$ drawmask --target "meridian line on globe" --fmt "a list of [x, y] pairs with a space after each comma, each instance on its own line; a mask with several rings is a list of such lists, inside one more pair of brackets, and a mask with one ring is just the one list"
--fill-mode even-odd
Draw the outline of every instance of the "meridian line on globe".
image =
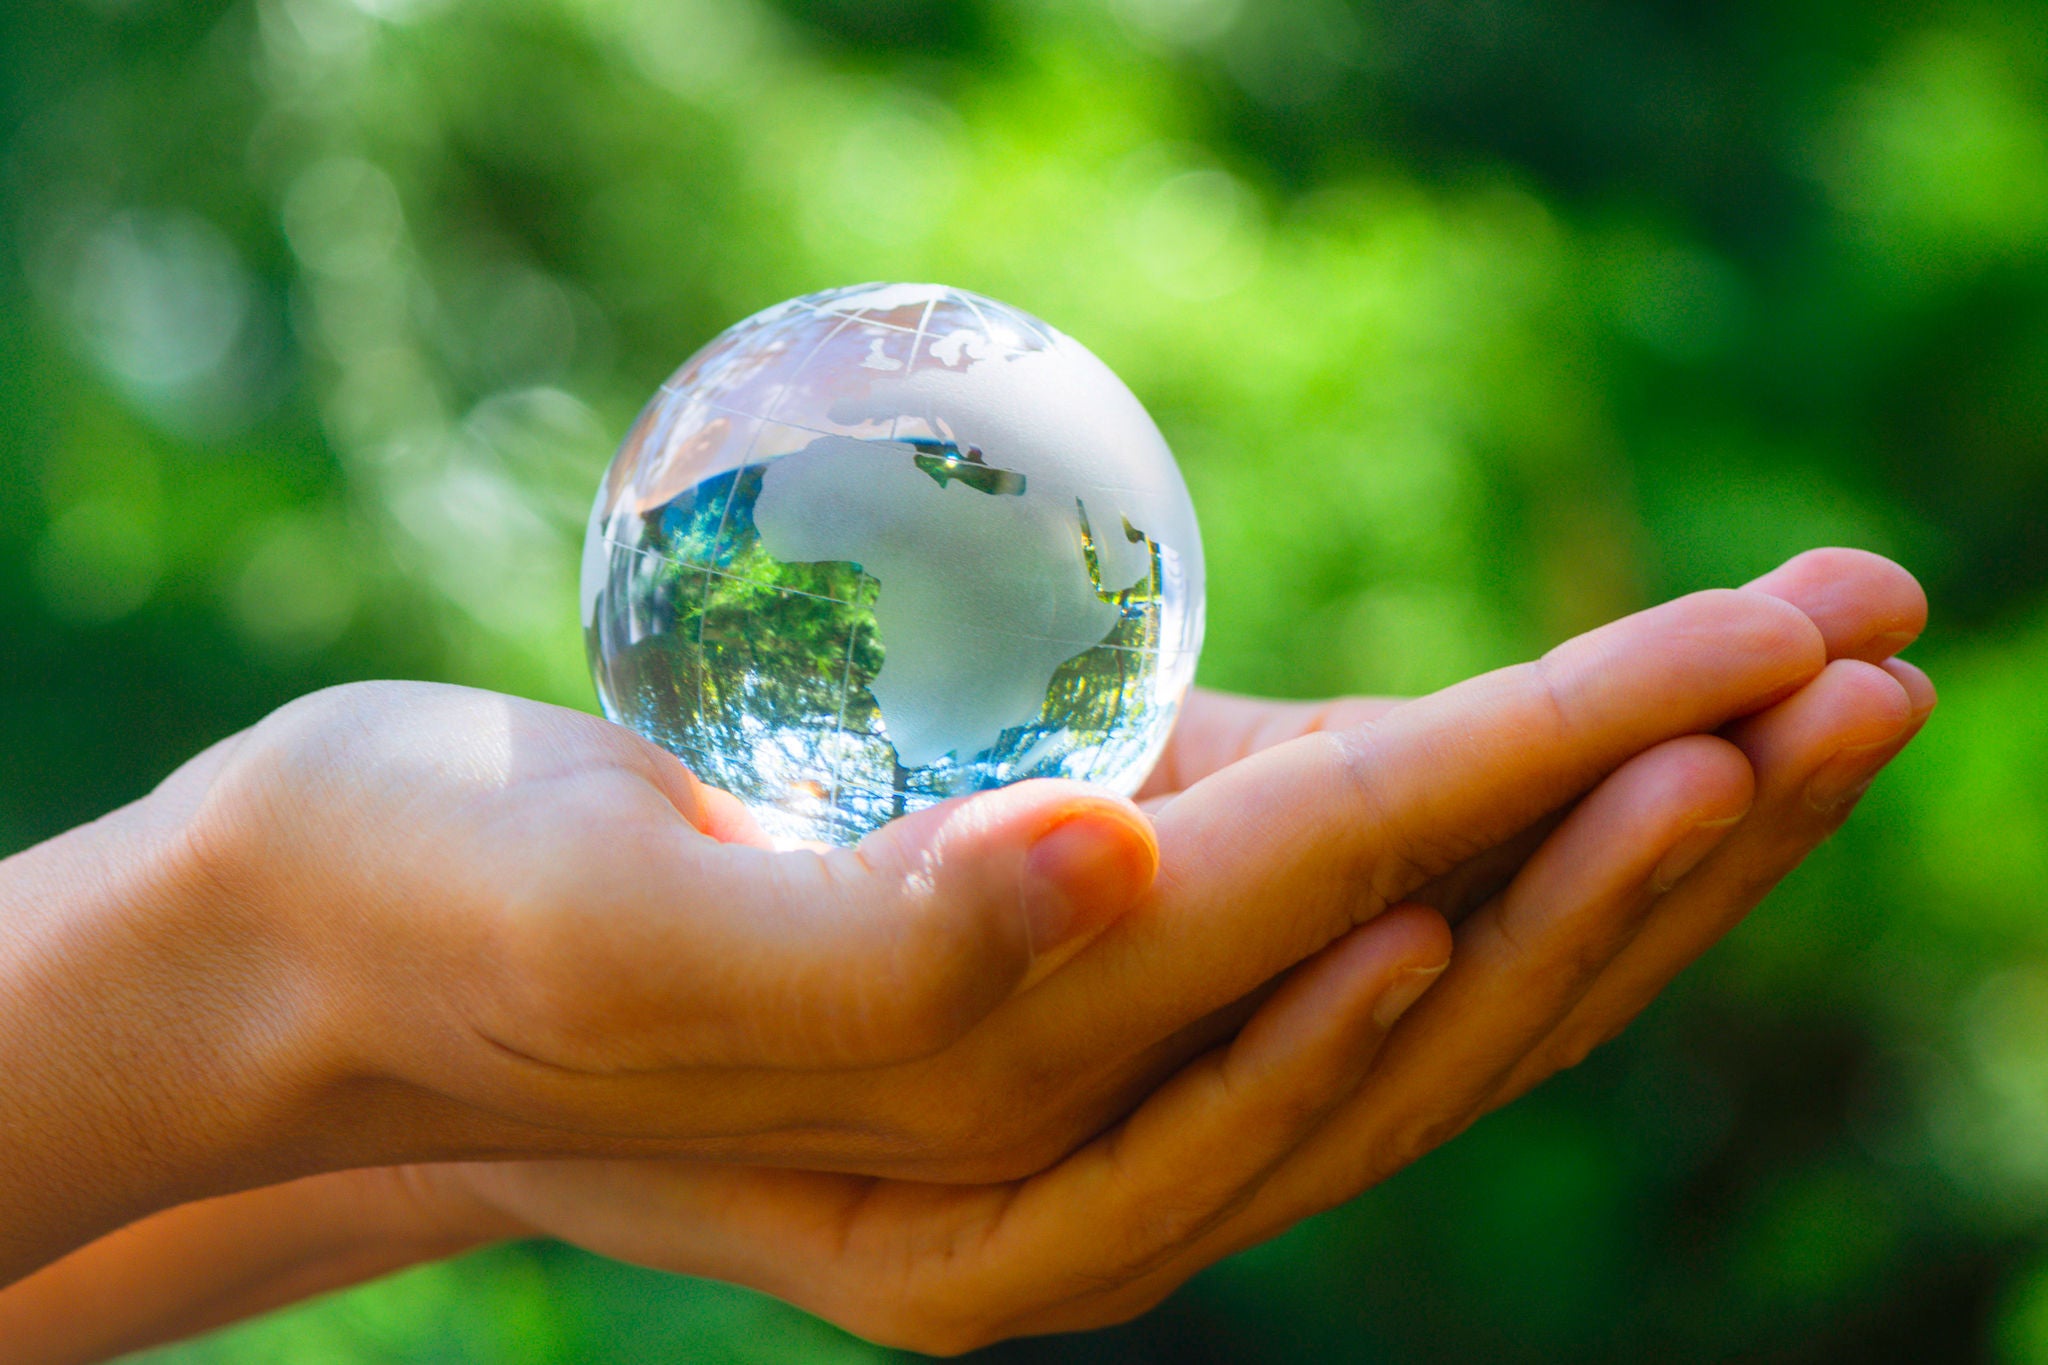
[[[918, 353], [924, 342], [931, 317], [940, 300], [935, 296], [927, 300], [920, 316], [916, 332], [911, 343], [908, 364], [914, 367], [917, 362]], [[893, 440], [899, 437], [902, 417], [900, 413], [891, 418], [889, 438]]]

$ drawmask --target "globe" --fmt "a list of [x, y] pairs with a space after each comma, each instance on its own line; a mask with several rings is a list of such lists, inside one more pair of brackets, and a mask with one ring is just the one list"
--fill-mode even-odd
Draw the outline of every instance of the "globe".
[[740, 798], [776, 842], [850, 844], [892, 819], [955, 796], [1035, 777], [1069, 777], [1132, 795], [1158, 757], [1194, 673], [1203, 627], [1203, 553], [1191, 501], [1165, 440], [1129, 389], [1086, 348], [1030, 315], [976, 294], [936, 285], [868, 284], [794, 298], [734, 325], [689, 359], [646, 406], [607, 471], [586, 533], [581, 600], [591, 665], [605, 714], [669, 748], [704, 781]]

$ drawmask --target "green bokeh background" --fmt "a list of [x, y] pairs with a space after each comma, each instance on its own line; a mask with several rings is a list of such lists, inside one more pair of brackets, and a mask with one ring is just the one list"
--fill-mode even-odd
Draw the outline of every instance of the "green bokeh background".
[[[792, 293], [869, 278], [939, 278], [1016, 302], [1088, 342], [1148, 401], [1183, 461], [1210, 543], [1209, 684], [1288, 694], [1431, 689], [1668, 594], [1740, 580], [1813, 543], [1852, 542], [1900, 557], [1930, 586], [1935, 623], [1916, 654], [1945, 692], [1943, 711], [1849, 826], [1620, 1042], [1372, 1194], [1210, 1274], [1130, 1328], [991, 1351], [994, 1360], [2048, 1360], [2048, 390], [2048, 4], [1484, 0], [9, 0], [0, 17], [0, 851], [12, 851], [137, 795], [195, 750], [310, 687], [374, 675], [439, 677], [589, 707], [573, 581], [583, 512], [609, 449], [661, 377], [723, 324]], [[513, 1247], [417, 1272], [158, 1356], [155, 1365], [879, 1360], [887, 1354], [752, 1293], [618, 1267], [558, 1247]]]

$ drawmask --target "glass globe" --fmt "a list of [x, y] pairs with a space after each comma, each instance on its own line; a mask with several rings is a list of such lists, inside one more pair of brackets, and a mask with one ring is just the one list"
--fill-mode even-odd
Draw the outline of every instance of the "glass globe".
[[605, 713], [671, 749], [706, 782], [737, 795], [776, 840], [850, 844], [891, 819], [953, 796], [1035, 777], [1072, 777], [1130, 795], [1157, 758], [1194, 672], [1203, 626], [1203, 557], [1193, 506], [1167, 445], [1140, 403], [1106, 366], [1077, 342], [1020, 311], [962, 290], [882, 283], [792, 299], [734, 325], [686, 362], [643, 411], [609, 468], [588, 526], [581, 600], [592, 669]]

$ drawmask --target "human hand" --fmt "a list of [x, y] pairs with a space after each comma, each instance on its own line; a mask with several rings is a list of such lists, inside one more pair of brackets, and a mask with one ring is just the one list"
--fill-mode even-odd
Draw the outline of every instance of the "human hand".
[[[166, 1203], [290, 1176], [307, 1167], [349, 1165], [364, 1152], [397, 1148], [414, 1157], [589, 1150], [663, 1151], [688, 1149], [687, 1132], [720, 1104], [789, 1105], [792, 1094], [809, 1096], [810, 1114], [839, 1112], [841, 1130], [824, 1121], [770, 1126], [730, 1139], [734, 1148], [764, 1147], [778, 1160], [806, 1144], [866, 1163], [922, 1172], [937, 1167], [957, 1180], [980, 1169], [995, 1179], [1036, 1169], [1103, 1127], [1207, 1041], [1229, 1034], [1268, 990], [1263, 978], [1292, 961], [1287, 943], [1304, 935], [1343, 936], [1355, 919], [1368, 921], [1381, 902], [1472, 848], [1484, 850], [1463, 865], [1519, 863], [1528, 833], [1497, 841], [1498, 832], [1571, 795], [1664, 726], [1683, 731], [1714, 711], [1743, 711], [1739, 697], [1777, 672], [1804, 676], [1812, 628], [1788, 629], [1787, 614], [1722, 594], [1675, 604], [1556, 652], [1543, 665], [1499, 675], [1409, 708], [1373, 733], [1364, 752], [1332, 752], [1309, 741], [1280, 746], [1275, 754], [1213, 776], [1161, 814], [1189, 872], [1163, 883], [1125, 941], [1091, 968], [1099, 982], [1060, 1001], [1052, 990], [1096, 957], [1096, 951], [1012, 1002], [961, 1040], [922, 1062], [868, 1069], [850, 1094], [828, 1072], [793, 1070], [749, 1078], [736, 1068], [714, 1070], [710, 1086], [681, 1066], [658, 1074], [601, 1076], [568, 1098], [579, 1105], [572, 1124], [554, 1131], [489, 1110], [477, 1116], [473, 1131], [449, 1135], [421, 1122], [417, 1075], [425, 1048], [387, 1058], [384, 1069], [323, 1087], [278, 1087], [272, 1063], [335, 1055], [314, 1045], [335, 1022], [335, 1001], [352, 999], [346, 974], [340, 986], [323, 986], [318, 957], [280, 951], [295, 943], [293, 916], [313, 907], [335, 913], [337, 936], [364, 938], [353, 993], [385, 1007], [390, 1020], [362, 1013], [355, 1022], [395, 1035], [486, 975], [458, 970], [447, 983], [428, 970], [415, 971], [426, 1003], [378, 989], [380, 970], [412, 963], [401, 925], [378, 924], [385, 898], [362, 893], [412, 864], [373, 843], [362, 866], [298, 860], [299, 848], [252, 852], [272, 875], [323, 865], [332, 876], [284, 882], [303, 897], [254, 898], [215, 849], [192, 851], [194, 816], [233, 787], [233, 745], [197, 760], [157, 798], [10, 861], [0, 883], [0, 924], [12, 935], [0, 947], [0, 1000], [14, 1022], [0, 1044], [16, 1083], [9, 1096], [18, 1157], [0, 1176], [0, 1199], [10, 1211], [7, 1238], [0, 1242], [0, 1276], [37, 1264], [87, 1235]], [[219, 1306], [212, 1273], [168, 1278], [164, 1260], [200, 1226], [244, 1248], [248, 1282], [239, 1293], [240, 1312], [415, 1257], [427, 1246], [457, 1247], [490, 1230], [426, 1224], [390, 1204], [418, 1205], [416, 1173], [428, 1167], [358, 1171], [190, 1205], [138, 1224], [131, 1235], [104, 1241], [0, 1296], [0, 1316], [16, 1327], [40, 1322], [48, 1342], [79, 1346], [78, 1327], [60, 1310], [71, 1287], [116, 1268], [155, 1287], [149, 1302], [197, 1295]], [[929, 1274], [920, 1276], [918, 1297], [881, 1328], [924, 1335], [938, 1327], [1026, 1330], [1061, 1313], [1100, 1316], [1159, 1287], [1130, 1275], [1104, 1277], [1096, 1293], [1061, 1296], [1054, 1281], [1011, 1258], [983, 1264], [981, 1269], [1014, 1273], [977, 1281], [987, 1293], [965, 1299]], [[1643, 985], [1718, 931], [1719, 921], [1740, 912], [1773, 873], [1752, 868], [1753, 884], [1694, 875], [1679, 894], [1693, 897], [1694, 913], [1655, 917], [1574, 1007], [1573, 1016], [1616, 1021], [1634, 1007]], [[1838, 654], [1862, 650], [1880, 635], [1869, 623], [1898, 614], [1899, 592], [1874, 591], [1869, 567], [1804, 560], [1806, 584], [1788, 595], [1805, 602]], [[1406, 908], [1384, 918], [1394, 940], [1341, 938], [1377, 947], [1331, 950], [1331, 958], [1359, 953], [1347, 1000], [1374, 998], [1374, 1012], [1384, 1019], [1401, 993], [1383, 978], [1412, 950], [1429, 947], [1427, 911]], [[317, 1213], [299, 1232], [290, 1211], [310, 1199], [319, 1208], [329, 1189], [345, 1208], [380, 1209], [367, 1226], [414, 1230], [351, 1253], [320, 1270], [268, 1276], [280, 1238], [294, 1247], [292, 1265], [332, 1244], [330, 1216]], [[133, 1311], [105, 1319], [98, 1339], [135, 1342], [159, 1339], [179, 1318], [136, 1299]], [[1660, 843], [1653, 833], [1632, 839], [1626, 819], [1608, 830], [1582, 814], [1606, 800], [1597, 794], [1568, 825], [1608, 839], [1619, 869]], [[1583, 1022], [1553, 1030], [1552, 1047], [1523, 1047], [1523, 1062], [1484, 1102], [1492, 1102], [1564, 1059], [1554, 1039], [1587, 1036]], [[1767, 850], [1775, 839], [1793, 860], [1802, 850], [1800, 824], [1751, 816], [1735, 837]], [[310, 1152], [279, 1138], [279, 1119], [327, 1116], [346, 1101], [350, 1128], [326, 1120]], [[1297, 1069], [1302, 1111], [1329, 1107], [1344, 1085], [1307, 1064]], [[292, 811], [257, 809], [252, 827], [305, 839], [315, 852], [333, 852], [318, 828], [292, 827]], [[1154, 1257], [1169, 1283], [1216, 1249], [1181, 1238]], [[466, 753], [462, 738], [428, 728], [411, 759], [433, 772], [435, 759]], [[444, 782], [400, 783], [403, 789], [444, 798], [480, 780], [458, 763]], [[655, 1137], [619, 1136], [619, 1111], [638, 1124], [666, 1101], [670, 1106]], [[116, 1055], [122, 1084], [109, 1088], [77, 1070]], [[429, 901], [411, 919], [430, 938], [452, 907]], [[1774, 743], [1772, 726], [1755, 721], [1740, 736], [1767, 754]], [[1623, 770], [1641, 782], [1644, 764], [1684, 752], [1665, 744]], [[1850, 603], [1848, 613], [1816, 609], [1811, 599], [1821, 588]], [[766, 1216], [779, 1201], [739, 1199], [722, 1207]], [[1829, 714], [1811, 687], [1801, 694], [1809, 722]], [[463, 890], [475, 897], [495, 884], [488, 863]], [[537, 1104], [534, 1093], [507, 1086], [514, 1114]], [[428, 828], [452, 813], [431, 803], [413, 818]], [[1717, 785], [1710, 779], [1671, 789], [1710, 799]], [[1457, 1104], [1477, 1092], [1450, 1086], [1445, 1095], [1455, 1127]], [[916, 1227], [879, 1222], [869, 1232], [883, 1236], [917, 1233]], [[630, 1229], [597, 1227], [590, 1238], [608, 1246]], [[1490, 1039], [1515, 1054], [1515, 1024]], [[1243, 1036], [1285, 1037], [1288, 1027], [1268, 1024]], [[489, 798], [454, 803], [453, 816], [470, 815]], [[1724, 852], [1707, 861], [1710, 868], [1742, 865]], [[357, 1055], [375, 1055], [376, 1048], [351, 1034]], [[91, 990], [64, 990], [66, 980], [91, 981]], [[1304, 1057], [1329, 1054], [1303, 1038]], [[1234, 1236], [1262, 1234], [1233, 1219]], [[715, 805], [703, 817], [715, 832], [720, 815]], [[60, 1174], [82, 1168], [94, 1172], [88, 1181]], [[364, 821], [343, 811], [338, 818], [351, 829]], [[1522, 887], [1546, 859], [1539, 857], [1523, 874]], [[1449, 883], [1440, 876], [1423, 889], [1442, 891]], [[1602, 860], [1588, 854], [1577, 861], [1596, 869]], [[1667, 940], [1652, 953], [1643, 949], [1662, 934]], [[1796, 564], [1776, 577], [1801, 579]], [[35, 1145], [46, 1128], [50, 1151]], [[1619, 965], [1634, 960], [1636, 979]], [[950, 1293], [953, 1317], [941, 1314]], [[1593, 930], [1605, 921], [1580, 917]]]
[[[408, 1087], [405, 1144], [539, 1153], [664, 1152], [963, 1179], [1034, 1171], [1094, 1131], [1206, 1040], [1185, 1036], [1351, 926], [1518, 832], [1648, 746], [1749, 714], [1803, 684], [1821, 663], [1822, 642], [1804, 614], [1761, 594], [1710, 593], [1668, 604], [1561, 647], [1547, 661], [1456, 688], [1369, 732], [1368, 757], [1329, 735], [1302, 737], [1291, 762], [1239, 762], [1161, 810], [1158, 836], [1176, 855], [1134, 922], [1118, 926], [1056, 975], [998, 1005], [1024, 972], [1015, 901], [1026, 848], [1054, 802], [1082, 803], [1108, 852], [1075, 884], [1129, 901], [1145, 892], [1151, 850], [1112, 802], [1034, 783], [900, 821], [855, 852], [776, 854], [717, 841], [735, 813], [653, 745], [589, 718], [480, 694], [386, 686], [314, 700], [253, 731], [206, 788], [233, 841], [250, 810], [306, 836], [233, 866], [257, 884], [247, 899], [289, 912], [330, 963], [354, 1070]], [[1586, 714], [1570, 729], [1552, 724], [1564, 692], [1581, 693]], [[1078, 917], [1098, 930], [1117, 908]]]
[[[9, 1075], [7, 1162], [0, 1162], [0, 1285], [98, 1234], [171, 1204], [329, 1170], [421, 1156], [612, 1150], [627, 1130], [681, 1148], [707, 1134], [743, 1142], [751, 1119], [719, 1104], [726, 1090], [788, 1088], [803, 1074], [860, 1070], [934, 1050], [1095, 930], [1150, 881], [1155, 853], [1148, 824], [1130, 805], [1068, 783], [1030, 783], [897, 823], [856, 851], [783, 857], [747, 844], [743, 813], [654, 745], [592, 716], [457, 688], [368, 683], [306, 697], [186, 764], [149, 797], [0, 865], [0, 1071]], [[665, 1068], [703, 1080], [702, 1104], [675, 1110], [610, 1100], [637, 1075]]]
[[[1927, 620], [1926, 594], [1908, 571], [1882, 556], [1856, 549], [1826, 548], [1805, 552], [1745, 586], [1797, 605], [1823, 634], [1829, 661], [1855, 660], [1883, 665], [1917, 639]], [[1352, 696], [1312, 701], [1277, 700], [1195, 689], [1190, 693], [1167, 748], [1137, 796], [1144, 807], [1154, 810], [1193, 783], [1252, 754], [1307, 733], [1370, 725], [1409, 698], [1378, 696]], [[1559, 810], [1460, 867], [1415, 897], [1455, 917], [1505, 884], [1564, 813]]]
[[[1157, 933], [1158, 954], [1120, 968], [1119, 1016], [1102, 1019], [1099, 1036], [1126, 1036], [1141, 1006], [1184, 1021], [1166, 1044], [1098, 1072], [1093, 1087], [1057, 1084], [1089, 1059], [1055, 1051], [1062, 1040], [989, 1027], [923, 1066], [876, 1077], [873, 1092], [900, 1107], [915, 1097], [891, 1089], [904, 1080], [952, 1098], [943, 1113], [958, 1117], [953, 1160], [863, 1164], [863, 1170], [928, 1179], [993, 1180], [1030, 1173], [1115, 1119], [1197, 1048], [1226, 1035], [1248, 1012], [1267, 962], [1277, 972], [1287, 961], [1259, 957], [1293, 916], [1347, 902], [1362, 918], [1376, 902], [1358, 883], [1381, 868], [1343, 870], [1345, 840], [1319, 841], [1301, 830], [1321, 827], [1313, 803], [1322, 792], [1261, 781], [1245, 760], [1319, 730], [1363, 726], [1385, 719], [1396, 702], [1372, 699], [1287, 704], [1198, 693], [1144, 801], [1158, 819], [1168, 870], [1147, 909], [1121, 924], [1060, 979], [1005, 1007], [1001, 1019], [1019, 1019], [1105, 958]], [[1503, 886], [1598, 773], [1562, 783], [1539, 797], [1544, 759], [1510, 741], [1474, 774], [1470, 824], [1437, 826], [1433, 837], [1470, 841], [1437, 849], [1389, 893], [1457, 915]], [[1802, 555], [1749, 587], [1794, 606], [1811, 622], [1828, 657], [1837, 663], [1883, 657], [1916, 636], [1927, 614], [1924, 593], [1898, 565], [1861, 551], [1824, 550]], [[1757, 813], [1743, 826], [1737, 855], [1713, 862], [1709, 879], [1692, 892], [1693, 954], [1732, 925], [1826, 833], [1782, 804]], [[1679, 663], [1682, 653], [1664, 653], [1653, 623], [1685, 624], [1647, 612], [1556, 652], [1607, 650], [1608, 666], [1619, 676], [1648, 662]], [[1505, 719], [1486, 712], [1477, 681], [1427, 703], [1441, 711], [1417, 727], [1474, 725], [1474, 738]], [[1222, 1004], [1200, 994], [1211, 980], [1181, 964], [1234, 943], [1235, 956], [1210, 960], [1209, 974], [1241, 982], [1250, 997]], [[991, 1107], [975, 1102], [981, 1076], [1007, 1077], [1009, 1102]], [[1630, 994], [1631, 1008], [1593, 1028], [1617, 1029], [1662, 983], [1653, 977]], [[1197, 1020], [1171, 1011], [1175, 1003], [1211, 1010]], [[1669, 610], [1695, 612], [1706, 599], [1688, 599]], [[1009, 1051], [1021, 1040], [1041, 1049], [1038, 1055]], [[1207, 940], [1186, 931], [1195, 924], [1217, 936]], [[1158, 982], [1156, 999], [1132, 998]], [[1183, 805], [1180, 792], [1191, 787], [1199, 799]], [[1331, 809], [1355, 814], [1359, 807], [1339, 801]]]
[[[1838, 659], [1798, 694], [1733, 728], [1730, 742], [1697, 735], [1665, 743], [1628, 762], [1567, 816], [1508, 885], [1460, 929], [1450, 972], [1402, 1019], [1445, 962], [1445, 925], [1428, 909], [1404, 905], [1352, 930], [1293, 973], [1232, 1040], [1182, 1070], [1124, 1122], [1051, 1170], [1022, 1181], [969, 1188], [680, 1162], [572, 1162], [424, 1168], [411, 1175], [442, 1223], [475, 1236], [550, 1233], [627, 1260], [753, 1284], [881, 1341], [947, 1354], [1011, 1335], [1095, 1327], [1140, 1313], [1201, 1267], [1373, 1184], [1608, 1037], [1850, 811], [1858, 791], [1918, 731], [1934, 701], [1923, 674], [1895, 660], [1878, 667], [1852, 656], [1890, 651], [1918, 629], [1918, 588], [1879, 561], [1799, 560], [1754, 586], [1808, 603]], [[1831, 567], [1862, 587], [1849, 609], [1833, 610]]]
[[[62, 1131], [84, 1096], [107, 1101], [87, 1154], [69, 1142], [0, 1176], [0, 1203], [27, 1233], [0, 1251], [0, 1274], [21, 1270], [154, 1207], [324, 1170], [435, 1159], [564, 1155], [679, 1155], [966, 1181], [1005, 1180], [1041, 1169], [1117, 1118], [1187, 1058], [1236, 1027], [1267, 982], [1373, 915], [1575, 798], [1633, 755], [1675, 736], [1716, 728], [1794, 691], [1822, 665], [1820, 637], [1804, 614], [1763, 594], [1721, 592], [1680, 600], [1566, 645], [1542, 661], [1421, 701], [1366, 731], [1304, 736], [1196, 784], [1159, 813], [1170, 875], [1147, 891], [1151, 846], [1128, 806], [1050, 784], [1028, 784], [908, 818], [856, 850], [781, 855], [745, 845], [737, 811], [654, 746], [591, 717], [456, 689], [382, 685], [341, 689], [300, 702], [186, 766], [119, 828], [80, 832], [89, 855], [25, 854], [16, 891], [151, 847], [161, 874], [105, 897], [103, 923], [67, 926], [61, 885], [39, 908], [55, 918], [26, 982], [54, 1006], [38, 1015], [56, 1053], [25, 1032], [12, 1043], [42, 1058], [16, 1097], [33, 1130]], [[1051, 901], [1073, 960], [1019, 992], [1033, 961], [1025, 880], [1039, 862], [1065, 868]], [[82, 1197], [52, 1201], [42, 1171], [88, 1157], [101, 1172]], [[1085, 843], [1042, 859], [1037, 837], [1065, 812]], [[1101, 930], [1125, 896], [1143, 912]], [[121, 1066], [117, 1091], [94, 1077]], [[64, 993], [82, 973], [94, 994]]]
[[[1152, 846], [1127, 806], [1054, 784], [1028, 784], [900, 821], [857, 851], [780, 854], [728, 842], [737, 813], [656, 747], [591, 717], [456, 689], [384, 684], [341, 689], [300, 702], [189, 765], [153, 799], [196, 865], [174, 925], [180, 979], [250, 1011], [233, 1022], [234, 1074], [211, 1094], [203, 1117], [235, 1129], [214, 1169], [181, 1189], [189, 1196], [320, 1169], [446, 1157], [678, 1154], [970, 1180], [1022, 1175], [1069, 1151], [1237, 1018], [1226, 1013], [1265, 982], [1400, 897], [1577, 795], [1643, 748], [1753, 712], [1805, 682], [1820, 665], [1820, 642], [1803, 614], [1759, 594], [1716, 593], [1667, 604], [1377, 730], [1366, 752], [1309, 735], [1295, 764], [1241, 763], [1161, 814], [1176, 851], [1167, 879], [1148, 891]], [[1072, 927], [1097, 943], [1021, 994], [1032, 951], [1021, 898], [1038, 834], [1070, 810], [1094, 846], [1066, 855]], [[1582, 695], [1584, 714], [1570, 730], [1548, 725], [1558, 686]], [[1123, 898], [1146, 907], [1127, 935], [1101, 935]]]

